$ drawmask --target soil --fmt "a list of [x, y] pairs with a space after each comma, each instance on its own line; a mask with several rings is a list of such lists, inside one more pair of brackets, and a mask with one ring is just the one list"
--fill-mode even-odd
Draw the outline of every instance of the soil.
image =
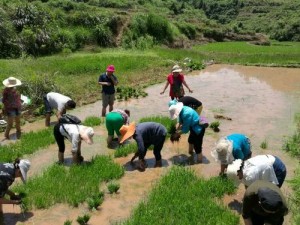
[[[186, 80], [193, 91], [190, 95], [202, 101], [204, 108], [202, 114], [206, 116], [210, 122], [215, 121], [215, 114], [220, 122], [220, 131], [216, 133], [207, 128], [204, 140], [203, 149], [204, 159], [202, 164], [193, 163], [188, 154], [187, 135], [183, 135], [179, 143], [172, 144], [168, 139], [165, 144], [162, 152], [163, 160], [163, 168], [154, 168], [154, 157], [151, 152], [147, 154], [146, 159], [148, 166], [145, 172], [139, 172], [129, 164], [132, 155], [114, 160], [124, 166], [126, 173], [119, 181], [121, 187], [117, 194], [110, 195], [103, 185], [102, 189], [106, 192], [105, 200], [97, 211], [89, 212], [87, 207], [84, 203], [75, 209], [63, 204], [56, 205], [49, 209], [43, 210], [35, 210], [22, 214], [18, 206], [4, 205], [4, 218], [3, 224], [9, 225], [22, 224], [35, 224], [44, 225], [63, 224], [67, 220], [72, 220], [76, 225], [76, 218], [86, 213], [91, 214], [90, 225], [109, 224], [128, 218], [139, 201], [146, 199], [147, 195], [162, 175], [166, 173], [173, 164], [184, 164], [194, 169], [198, 175], [207, 178], [218, 175], [220, 165], [211, 158], [210, 153], [217, 139], [231, 133], [243, 133], [250, 137], [252, 144], [253, 155], [264, 154], [274, 154], [281, 158], [286, 165], [288, 170], [287, 177], [282, 189], [287, 196], [291, 194], [291, 190], [287, 181], [292, 178], [298, 161], [282, 151], [282, 145], [285, 137], [292, 134], [294, 129], [293, 118], [295, 113], [299, 111], [300, 79], [299, 75], [300, 69], [282, 68], [249, 67], [226, 65], [213, 65], [202, 71], [194, 71], [190, 76], [186, 76]], [[115, 108], [127, 108], [131, 110], [131, 121], [138, 121], [141, 117], [163, 115], [168, 117], [168, 107], [169, 95], [159, 95], [165, 83], [147, 88], [148, 97], [141, 99], [136, 99], [124, 102], [116, 102]], [[27, 157], [32, 161], [32, 166], [29, 172], [29, 178], [38, 175], [47, 167], [57, 161], [57, 145], [51, 145], [47, 149], [43, 149], [34, 154]], [[82, 153], [86, 160], [97, 154], [113, 154], [114, 150], [106, 148], [106, 133], [104, 125], [95, 128], [94, 146], [83, 144]], [[235, 195], [224, 196], [223, 203], [236, 213], [240, 213], [241, 207], [241, 200], [245, 189], [241, 184]], [[77, 109], [71, 112], [83, 119], [88, 116], [101, 116], [101, 100]], [[44, 128], [44, 120], [23, 125], [23, 132]], [[66, 151], [66, 164], [70, 164], [71, 152]], [[267, 141], [268, 149], [261, 149], [260, 145], [263, 141]], [[290, 216], [288, 214], [285, 224], [289, 224]], [[9, 141], [3, 141], [3, 145]], [[68, 143], [67, 149], [71, 147]], [[14, 137], [13, 130], [11, 137]], [[52, 121], [56, 121], [53, 116]]]

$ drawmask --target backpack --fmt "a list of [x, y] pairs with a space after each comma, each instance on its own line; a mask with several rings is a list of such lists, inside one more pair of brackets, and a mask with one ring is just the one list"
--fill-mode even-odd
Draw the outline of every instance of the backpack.
[[77, 117], [73, 115], [68, 114], [64, 114], [64, 116], [63, 114], [59, 120], [59, 123], [62, 124], [80, 124], [81, 122], [81, 120]]

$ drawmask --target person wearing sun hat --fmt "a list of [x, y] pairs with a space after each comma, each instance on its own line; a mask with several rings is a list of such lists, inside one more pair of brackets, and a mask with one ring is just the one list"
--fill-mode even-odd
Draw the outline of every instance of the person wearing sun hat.
[[243, 134], [235, 133], [221, 138], [216, 142], [214, 149], [211, 152], [211, 154], [215, 160], [220, 162], [221, 166], [221, 168], [220, 175], [224, 175], [225, 169], [226, 169], [228, 164], [233, 163], [231, 162], [235, 159], [247, 160], [252, 156], [251, 145], [250, 139], [245, 135]]
[[81, 146], [82, 140], [86, 142], [88, 144], [93, 144], [93, 141], [94, 131], [92, 127], [88, 127], [83, 125], [71, 124], [61, 124], [59, 123], [54, 126], [54, 136], [59, 149], [58, 154], [58, 159], [60, 164], [64, 164], [64, 159], [65, 145], [64, 140], [65, 138], [69, 140], [72, 144], [72, 150], [71, 148], [73, 162], [78, 164], [82, 162], [83, 162], [84, 158], [81, 155]]
[[127, 125], [123, 125], [120, 129], [121, 137], [120, 144], [131, 137], [136, 141], [138, 149], [136, 154], [139, 158], [137, 168], [140, 171], [144, 171], [147, 165], [144, 159], [148, 148], [152, 145], [154, 146], [153, 153], [155, 157], [156, 161], [154, 167], [162, 167], [161, 153], [165, 140], [167, 134], [167, 130], [162, 124], [153, 122], [145, 122], [137, 124], [136, 126], [134, 122]]
[[227, 177], [235, 182], [237, 186], [240, 182], [244, 184], [246, 188], [251, 185], [254, 181], [259, 180], [263, 180], [268, 181], [273, 183], [279, 187], [281, 187], [285, 179], [286, 175], [286, 167], [284, 163], [276, 156], [270, 155], [257, 155], [243, 162], [241, 159], [234, 160], [233, 163], [228, 165], [226, 172]]
[[102, 86], [102, 117], [105, 117], [106, 115], [106, 109], [108, 105], [109, 107], [109, 111], [110, 113], [113, 109], [113, 107], [115, 99], [115, 86], [119, 85], [118, 84], [118, 80], [115, 74], [114, 75], [115, 69], [114, 65], [110, 65], [106, 67], [106, 72], [99, 76], [98, 83], [98, 84]]
[[178, 99], [183, 96], [185, 95], [183, 85], [188, 89], [191, 94], [193, 92], [185, 81], [184, 76], [181, 72], [182, 72], [182, 70], [179, 65], [174, 65], [172, 69], [172, 73], [167, 76], [167, 80], [163, 90], [160, 94], [164, 94], [165, 91], [170, 84], [170, 89], [169, 94], [172, 100], [174, 99]]
[[181, 135], [182, 133], [186, 133], [190, 132], [189, 135], [188, 139], [189, 147], [189, 154], [193, 156], [193, 154], [194, 149], [197, 156], [197, 161], [201, 164], [203, 159], [202, 148], [203, 140], [205, 133], [205, 126], [201, 126], [200, 123], [201, 118], [195, 110], [187, 106], [184, 106], [182, 102], [178, 102], [178, 103], [169, 107], [170, 118], [173, 120], [178, 118], [178, 122], [177, 122], [175, 134]]
[[7, 125], [5, 131], [4, 136], [6, 139], [10, 139], [10, 131], [13, 126], [13, 122], [15, 121], [16, 132], [16, 136], [18, 140], [21, 136], [21, 128], [20, 124], [21, 110], [22, 105], [21, 101], [21, 97], [20, 93], [16, 90], [16, 87], [22, 85], [21, 81], [18, 79], [14, 77], [9, 77], [2, 82], [5, 87], [2, 94], [3, 95], [2, 99], [3, 105], [3, 114], [8, 117], [7, 118]]
[[257, 180], [248, 187], [244, 195], [242, 202], [242, 215], [245, 225], [262, 225], [266, 224], [271, 225], [282, 225], [284, 222], [284, 216], [288, 214], [288, 209], [286, 200], [284, 196], [279, 187], [274, 184], [270, 182], [261, 180]]
[[[23, 183], [26, 183], [27, 177], [27, 173], [30, 168], [31, 164], [29, 160], [25, 159], [21, 159], [17, 158], [18, 159], [15, 159], [14, 163], [0, 163], [0, 213], [4, 213], [2, 211], [2, 204], [20, 204], [21, 202], [21, 197], [10, 190], [9, 189], [9, 188], [15, 180], [16, 177], [20, 177], [22, 179]], [[11, 199], [6, 199], [4, 195], [9, 195]]]

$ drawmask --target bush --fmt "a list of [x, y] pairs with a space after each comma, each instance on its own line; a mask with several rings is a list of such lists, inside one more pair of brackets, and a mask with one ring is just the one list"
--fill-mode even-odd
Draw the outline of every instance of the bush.
[[173, 35], [172, 30], [168, 21], [166, 18], [159, 16], [155, 14], [150, 14], [147, 19], [147, 33], [154, 37], [155, 40], [160, 43], [163, 43], [167, 41], [167, 42], [172, 43], [174, 39]]
[[98, 44], [103, 47], [107, 47], [112, 46], [114, 42], [113, 37], [113, 35], [110, 29], [106, 26], [102, 24], [99, 25], [98, 24], [94, 30], [94, 34], [96, 38]]

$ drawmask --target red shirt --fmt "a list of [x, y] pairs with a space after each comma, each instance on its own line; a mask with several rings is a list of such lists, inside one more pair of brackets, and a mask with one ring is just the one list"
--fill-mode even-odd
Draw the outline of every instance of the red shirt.
[[13, 110], [16, 109], [21, 110], [21, 98], [20, 94], [15, 90], [17, 89], [11, 88], [5, 88], [3, 91], [3, 96], [2, 101], [4, 105], [4, 109], [7, 111]]
[[184, 80], [184, 76], [183, 74], [179, 74], [179, 75], [175, 77], [173, 74], [169, 74], [167, 78], [168, 83], [169, 81], [170, 87], [170, 91], [169, 93], [170, 97], [174, 98], [174, 97], [178, 98], [183, 96], [184, 95], [184, 91], [183, 86], [182, 84]]

